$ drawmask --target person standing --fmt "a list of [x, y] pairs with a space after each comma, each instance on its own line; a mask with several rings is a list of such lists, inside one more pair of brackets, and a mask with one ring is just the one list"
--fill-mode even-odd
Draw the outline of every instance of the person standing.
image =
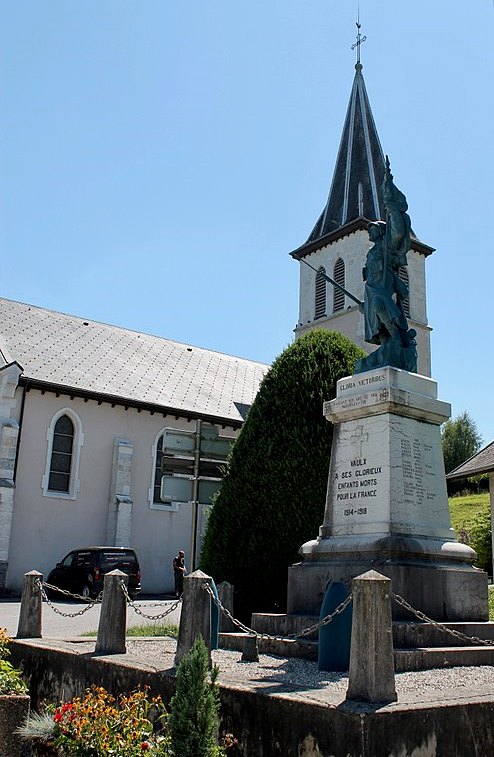
[[185, 559], [185, 552], [182, 550], [180, 550], [177, 556], [174, 557], [172, 565], [173, 565], [174, 576], [175, 586], [175, 594], [178, 598], [182, 596], [183, 590], [183, 584], [184, 576], [186, 572]]

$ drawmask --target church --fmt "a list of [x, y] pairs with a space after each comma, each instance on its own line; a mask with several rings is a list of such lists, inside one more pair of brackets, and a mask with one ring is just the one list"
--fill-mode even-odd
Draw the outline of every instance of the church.
[[[269, 366], [260, 363], [11, 300], [0, 298], [0, 468], [0, 591], [20, 592], [24, 573], [35, 568], [45, 575], [71, 549], [93, 545], [130, 546], [136, 550], [141, 564], [143, 593], [160, 593], [172, 590], [171, 562], [178, 549], [186, 550], [188, 570], [197, 566], [212, 495], [220, 487], [222, 466]], [[370, 221], [383, 218], [384, 210], [381, 186], [385, 169], [385, 162], [358, 59], [328, 199], [308, 239], [290, 254], [300, 265], [299, 317], [295, 328], [296, 338], [317, 326], [342, 332], [369, 352], [358, 305], [344, 290], [362, 301], [364, 288], [362, 270], [370, 244], [366, 228]], [[430, 334], [426, 311], [425, 260], [434, 250], [413, 235], [407, 264], [399, 272], [410, 288], [405, 312], [417, 334], [420, 373], [430, 377]], [[343, 288], [334, 288], [326, 279], [327, 275]]]

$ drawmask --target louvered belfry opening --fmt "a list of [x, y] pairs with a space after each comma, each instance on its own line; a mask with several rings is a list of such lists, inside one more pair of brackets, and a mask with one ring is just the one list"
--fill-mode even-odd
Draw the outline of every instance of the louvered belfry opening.
[[[409, 279], [408, 268], [405, 266], [401, 266], [398, 273], [401, 280], [409, 287]], [[410, 300], [408, 296], [402, 303], [404, 315], [408, 318], [410, 317]]]
[[322, 266], [316, 274], [315, 289], [315, 320], [326, 315], [326, 287], [325, 270]]
[[[338, 258], [334, 266], [333, 277], [336, 283], [344, 287], [345, 285], [345, 262], [340, 258]], [[345, 299], [344, 293], [335, 286], [333, 289], [333, 313], [344, 309]]]

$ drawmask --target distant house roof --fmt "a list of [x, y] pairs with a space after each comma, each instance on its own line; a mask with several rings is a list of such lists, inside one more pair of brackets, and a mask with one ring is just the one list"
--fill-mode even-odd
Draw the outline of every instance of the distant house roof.
[[0, 355], [6, 363], [18, 362], [23, 370], [21, 381], [35, 387], [45, 388], [121, 403], [183, 414], [192, 417], [206, 416], [238, 425], [245, 417], [248, 407], [252, 404], [268, 365], [82, 318], [18, 302], [0, 298]]
[[465, 478], [484, 473], [489, 473], [494, 472], [494, 441], [493, 441], [478, 452], [469, 459], [448, 474], [446, 478], [449, 480]]

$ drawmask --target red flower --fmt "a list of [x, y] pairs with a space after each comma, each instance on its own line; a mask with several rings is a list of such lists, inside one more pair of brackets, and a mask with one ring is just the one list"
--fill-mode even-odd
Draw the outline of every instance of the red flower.
[[58, 711], [57, 711], [54, 716], [53, 719], [55, 723], [58, 723], [62, 721], [63, 717], [62, 713]]
[[141, 743], [141, 750], [144, 751], [150, 750], [149, 749], [150, 747], [149, 742], [146, 741]]

